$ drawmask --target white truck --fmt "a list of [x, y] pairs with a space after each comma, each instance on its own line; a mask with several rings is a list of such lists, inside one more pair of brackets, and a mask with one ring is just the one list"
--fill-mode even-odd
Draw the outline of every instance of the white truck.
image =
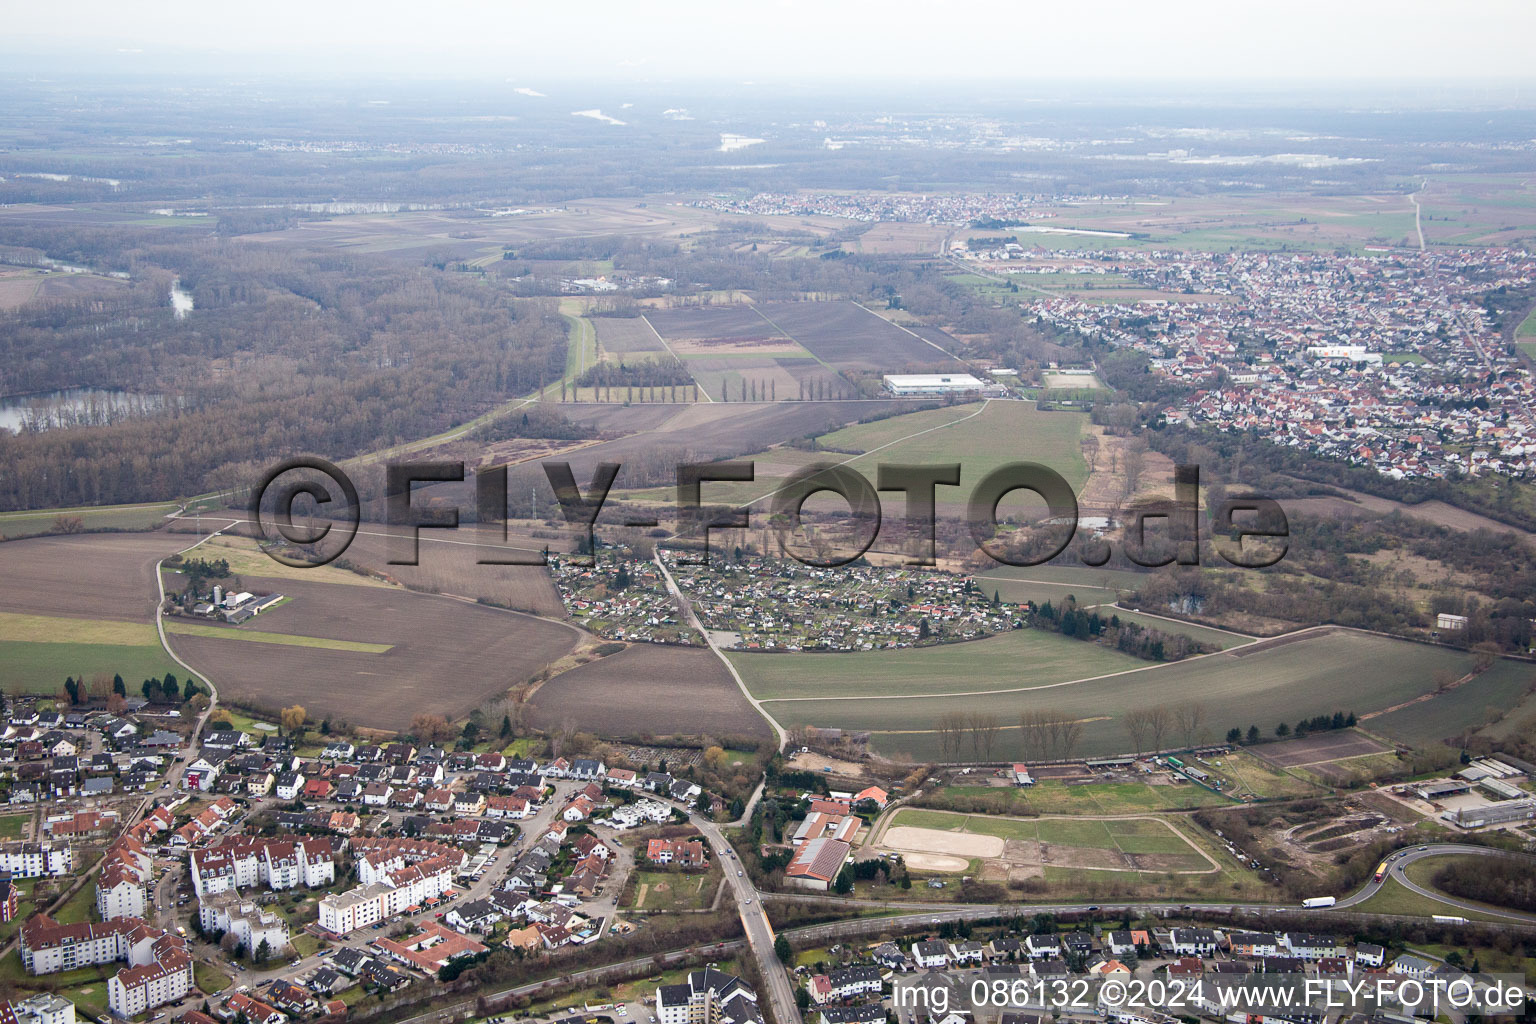
[[1328, 896], [1308, 898], [1303, 900], [1303, 906], [1307, 908], [1322, 908], [1334, 906], [1337, 902], [1336, 897]]

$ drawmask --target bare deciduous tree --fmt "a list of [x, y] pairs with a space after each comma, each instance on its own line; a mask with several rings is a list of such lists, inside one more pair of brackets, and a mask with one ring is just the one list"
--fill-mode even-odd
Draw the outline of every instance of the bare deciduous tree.
[[1145, 743], [1149, 728], [1146, 709], [1132, 709], [1125, 712], [1122, 717], [1122, 722], [1132, 742], [1138, 759], [1145, 748]]
[[1178, 729], [1183, 735], [1185, 745], [1192, 747], [1205, 722], [1206, 709], [1204, 705], [1191, 701], [1174, 706], [1172, 710]]
[[1173, 717], [1167, 705], [1157, 705], [1146, 709], [1146, 713], [1149, 732], [1154, 750], [1162, 750], [1164, 738], [1172, 724]]

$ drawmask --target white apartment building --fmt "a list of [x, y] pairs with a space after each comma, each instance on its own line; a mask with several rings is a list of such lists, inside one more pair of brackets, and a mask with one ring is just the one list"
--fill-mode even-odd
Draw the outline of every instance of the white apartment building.
[[67, 845], [60, 843], [37, 843], [13, 842], [0, 846], [0, 871], [8, 872], [13, 878], [24, 878], [70, 874], [73, 863], [72, 849]]

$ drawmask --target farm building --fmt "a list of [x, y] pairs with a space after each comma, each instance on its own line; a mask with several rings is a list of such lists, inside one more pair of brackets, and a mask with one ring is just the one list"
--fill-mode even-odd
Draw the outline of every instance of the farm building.
[[1474, 829], [1486, 826], [1528, 820], [1536, 816], [1536, 799], [1523, 799], [1492, 804], [1480, 807], [1462, 808], [1448, 816], [1450, 821], [1464, 829]]
[[1018, 786], [1028, 787], [1034, 784], [1034, 780], [1030, 773], [1026, 764], [1020, 763], [1014, 763], [1011, 767], [1011, 774], [1013, 783]]
[[793, 883], [802, 887], [826, 891], [839, 873], [851, 850], [849, 843], [829, 838], [816, 838], [807, 842], [800, 847], [786, 869], [786, 877]]
[[984, 382], [970, 374], [909, 374], [889, 375], [883, 377], [884, 386], [892, 395], [900, 397], [960, 394], [981, 391], [985, 386]]
[[1427, 802], [1433, 802], [1450, 796], [1468, 792], [1471, 788], [1471, 784], [1464, 781], [1438, 780], [1424, 783], [1415, 787], [1414, 792], [1419, 798]]
[[1478, 782], [1478, 787], [1498, 799], [1505, 800], [1514, 800], [1522, 798], [1526, 795], [1524, 791], [1508, 783], [1492, 778], [1486, 778]]

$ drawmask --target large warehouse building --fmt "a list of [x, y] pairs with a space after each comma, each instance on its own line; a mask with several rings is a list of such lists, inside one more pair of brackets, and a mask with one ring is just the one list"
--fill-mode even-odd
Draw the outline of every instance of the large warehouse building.
[[883, 379], [885, 388], [894, 396], [900, 397], [957, 394], [980, 391], [986, 386], [984, 382], [970, 374], [905, 374], [901, 375], [885, 375]]

